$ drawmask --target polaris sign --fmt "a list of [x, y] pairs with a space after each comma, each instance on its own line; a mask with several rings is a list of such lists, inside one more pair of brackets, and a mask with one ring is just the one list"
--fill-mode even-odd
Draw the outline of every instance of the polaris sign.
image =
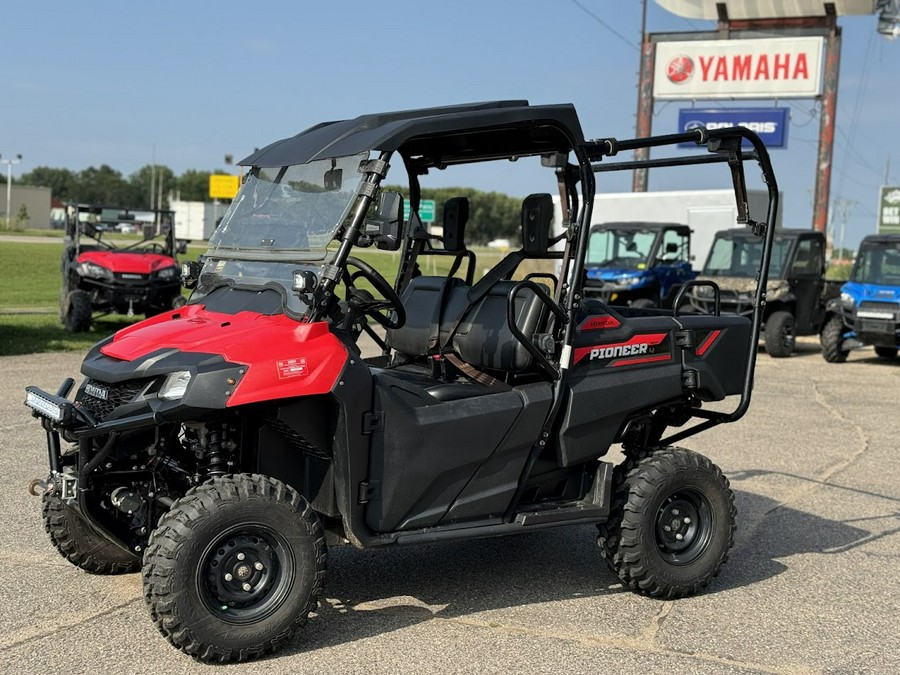
[[[740, 126], [747, 128], [757, 133], [768, 148], [784, 148], [787, 144], [787, 133], [789, 114], [789, 108], [753, 108], [731, 109], [679, 109], [678, 128], [680, 133], [703, 127], [710, 130]], [[679, 144], [682, 148], [700, 147], [693, 143]], [[744, 143], [745, 147], [749, 147], [749, 143], [745, 138]]]

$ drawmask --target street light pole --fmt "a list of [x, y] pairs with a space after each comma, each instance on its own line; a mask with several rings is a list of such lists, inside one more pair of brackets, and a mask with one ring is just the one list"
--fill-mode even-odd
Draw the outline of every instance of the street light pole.
[[22, 154], [17, 154], [15, 159], [3, 159], [1, 154], [0, 157], [0, 163], [5, 163], [7, 166], [7, 187], [6, 210], [6, 222], [8, 228], [10, 226], [11, 218], [11, 197], [12, 175], [12, 165], [20, 163], [22, 159]]

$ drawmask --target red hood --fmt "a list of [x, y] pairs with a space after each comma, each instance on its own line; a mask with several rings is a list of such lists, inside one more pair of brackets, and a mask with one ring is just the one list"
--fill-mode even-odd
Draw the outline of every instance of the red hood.
[[176, 265], [176, 261], [172, 257], [159, 254], [147, 253], [105, 251], [90, 251], [79, 254], [78, 263], [91, 262], [117, 273], [149, 274], [163, 268]]
[[108, 356], [129, 362], [160, 349], [176, 349], [183, 352], [196, 352], [220, 355], [225, 361], [248, 366], [247, 372], [237, 385], [229, 401], [228, 406], [287, 397], [325, 393], [331, 390], [345, 364], [348, 354], [347, 349], [323, 322], [301, 323], [283, 314], [269, 316], [247, 311], [232, 315], [208, 311], [201, 305], [189, 305], [180, 309], [161, 314], [121, 330], [99, 351]]

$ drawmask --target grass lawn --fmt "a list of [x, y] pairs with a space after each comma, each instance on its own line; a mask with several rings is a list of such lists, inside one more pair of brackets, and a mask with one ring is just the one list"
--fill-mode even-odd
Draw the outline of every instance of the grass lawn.
[[[85, 351], [94, 343], [128, 324], [144, 319], [140, 315], [130, 319], [124, 316], [113, 315], [97, 320], [89, 334], [72, 334], [65, 331], [58, 317], [59, 294], [61, 279], [60, 265], [63, 242], [53, 239], [51, 234], [47, 241], [37, 241], [33, 243], [0, 241], [0, 344], [0, 356], [40, 352], [72, 350]], [[353, 254], [375, 267], [389, 282], [393, 282], [399, 262], [399, 252], [386, 252], [370, 250], [355, 250]], [[449, 256], [429, 256], [420, 258], [420, 265], [423, 275], [446, 275], [452, 260]], [[502, 258], [503, 254], [494, 250], [484, 249], [477, 251], [476, 279]], [[196, 259], [206, 248], [194, 245], [180, 261]], [[554, 262], [529, 266], [521, 273], [537, 271], [541, 268], [552, 270]]]

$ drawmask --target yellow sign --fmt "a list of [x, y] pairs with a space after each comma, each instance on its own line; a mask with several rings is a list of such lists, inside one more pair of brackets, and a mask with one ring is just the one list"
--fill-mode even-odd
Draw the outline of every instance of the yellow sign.
[[209, 177], [209, 197], [215, 199], [233, 199], [238, 191], [240, 184], [240, 180], [239, 176], [228, 175], [224, 174], [211, 174]]

